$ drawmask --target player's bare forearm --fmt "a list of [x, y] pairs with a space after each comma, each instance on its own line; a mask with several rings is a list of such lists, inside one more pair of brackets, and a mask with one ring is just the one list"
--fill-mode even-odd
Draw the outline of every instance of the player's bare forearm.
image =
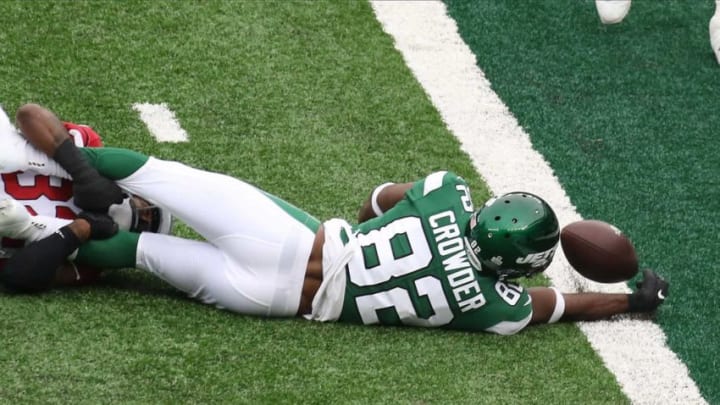
[[25, 104], [18, 109], [16, 113], [16, 121], [20, 130], [32, 145], [52, 158], [59, 145], [71, 136], [60, 120], [52, 112], [37, 104]]
[[375, 198], [375, 202], [378, 208], [383, 212], [385, 212], [390, 209], [404, 197], [406, 191], [412, 187], [413, 183], [390, 184], [385, 187], [383, 187], [379, 193], [375, 193], [375, 188], [362, 205], [358, 215], [358, 222], [362, 222], [378, 216], [373, 208], [373, 195]]
[[614, 315], [631, 312], [652, 312], [662, 305], [669, 294], [669, 283], [651, 269], [642, 270], [643, 279], [637, 282], [637, 290], [631, 294], [616, 293], [612, 294], [590, 292], [586, 293], [562, 294], [557, 290], [551, 288], [541, 287], [530, 288], [529, 293], [532, 298], [532, 304], [533, 314], [531, 323], [553, 322], [558, 320], [565, 321], [589, 321], [609, 318]]
[[[609, 318], [614, 315], [629, 312], [629, 294], [582, 293], [574, 294], [562, 294], [563, 311], [559, 321], [589, 321]], [[556, 292], [552, 289], [544, 287], [535, 287], [528, 290], [532, 298], [533, 312], [532, 323], [545, 323], [550, 320], [558, 304]]]
[[614, 315], [628, 312], [629, 308], [628, 302], [629, 294], [580, 293], [575, 294], [563, 294], [565, 301], [565, 312], [560, 321], [590, 321], [609, 318]]

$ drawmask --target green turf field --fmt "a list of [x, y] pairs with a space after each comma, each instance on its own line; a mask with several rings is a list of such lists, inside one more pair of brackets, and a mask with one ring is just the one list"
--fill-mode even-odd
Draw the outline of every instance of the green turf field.
[[[441, 168], [461, 173], [471, 185], [476, 204], [487, 197], [487, 190], [398, 54], [365, 2], [148, 2], [5, 2], [1, 4], [0, 102], [10, 114], [25, 101], [45, 104], [65, 119], [92, 125], [108, 143], [242, 177], [324, 219], [339, 216], [352, 219], [373, 186], [389, 180], [409, 181]], [[108, 273], [97, 286], [30, 297], [0, 296], [0, 370], [0, 402], [7, 403], [560, 403], [622, 403], [628, 400], [575, 326], [535, 327], [513, 338], [427, 330], [363, 327], [243, 317], [192, 302], [159, 281], [136, 271]], [[699, 159], [718, 155], [711, 133], [719, 69], [711, 59], [705, 31], [711, 8], [674, 6], [673, 17], [636, 5], [626, 26], [604, 28], [597, 21], [591, 2], [544, 2], [534, 11], [513, 2], [450, 2], [451, 10], [498, 92], [550, 160], [583, 215], [617, 221], [637, 242], [644, 264], [658, 267], [673, 283], [673, 297], [658, 318], [709, 400], [720, 401], [714, 362], [718, 342], [717, 316], [703, 311], [717, 306], [717, 298], [707, 299], [703, 291], [711, 264], [718, 262], [710, 216], [717, 205], [717, 161]], [[191, 138], [187, 144], [156, 144], [131, 107], [136, 102], [168, 103]], [[668, 165], [675, 161], [711, 170], [704, 175]], [[599, 162], [589, 170], [579, 170], [568, 162], [574, 159]], [[701, 205], [691, 226], [682, 226], [694, 202]], [[608, 71], [632, 72], [618, 84], [606, 76]], [[665, 47], [643, 37], [661, 38], [672, 35]], [[693, 96], [675, 101], [682, 92]], [[699, 328], [708, 317], [710, 328]]]

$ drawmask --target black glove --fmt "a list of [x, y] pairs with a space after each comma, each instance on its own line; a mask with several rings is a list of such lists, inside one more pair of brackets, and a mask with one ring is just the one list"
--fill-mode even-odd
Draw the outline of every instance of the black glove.
[[97, 213], [93, 212], [83, 211], [77, 217], [87, 221], [90, 225], [91, 230], [90, 239], [106, 239], [111, 237], [118, 232], [118, 226], [110, 216], [106, 214]]
[[637, 282], [637, 289], [634, 293], [630, 295], [628, 301], [629, 305], [628, 312], [649, 312], [654, 310], [663, 303], [669, 292], [669, 283], [650, 269], [645, 269], [643, 272], [643, 280]]
[[122, 202], [123, 198], [122, 190], [112, 181], [95, 173], [94, 177], [91, 174], [87, 180], [77, 181], [78, 177], [73, 177], [73, 193], [74, 203], [79, 207], [85, 210], [97, 212], [107, 212], [109, 205], [116, 204]]
[[74, 201], [77, 206], [85, 210], [100, 212], [107, 212], [108, 207], [113, 204], [122, 202], [123, 198], [123, 192], [114, 182], [100, 175], [97, 170], [93, 168], [75, 145], [71, 139], [67, 139], [58, 147], [53, 157], [73, 178], [73, 191]]

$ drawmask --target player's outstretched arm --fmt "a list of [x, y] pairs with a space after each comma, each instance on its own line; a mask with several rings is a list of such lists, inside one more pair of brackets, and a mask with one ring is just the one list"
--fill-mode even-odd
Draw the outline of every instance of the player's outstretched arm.
[[402, 199], [407, 191], [415, 184], [411, 182], [409, 183], [385, 183], [375, 188], [363, 204], [358, 215], [358, 222], [362, 222], [378, 216], [390, 209]]
[[646, 268], [643, 272], [643, 280], [638, 283], [638, 289], [632, 294], [581, 293], [569, 294], [563, 294], [552, 288], [538, 287], [528, 289], [532, 298], [533, 312], [531, 323], [551, 323], [559, 321], [590, 321], [609, 318], [613, 315], [632, 312], [652, 312], [663, 303], [668, 294], [669, 284], [652, 270]]

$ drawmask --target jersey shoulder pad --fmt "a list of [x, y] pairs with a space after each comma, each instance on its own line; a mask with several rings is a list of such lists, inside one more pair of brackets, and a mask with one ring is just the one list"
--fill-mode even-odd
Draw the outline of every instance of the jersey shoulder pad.
[[462, 185], [467, 186], [467, 184], [463, 178], [452, 172], [448, 171], [439, 171], [433, 173], [422, 179], [414, 183], [412, 190], [417, 197], [424, 197], [437, 190], [449, 185], [451, 186]]
[[69, 122], [63, 122], [63, 124], [73, 138], [76, 145], [80, 147], [102, 147], [103, 143], [99, 134], [92, 128], [90, 126], [77, 124]]

